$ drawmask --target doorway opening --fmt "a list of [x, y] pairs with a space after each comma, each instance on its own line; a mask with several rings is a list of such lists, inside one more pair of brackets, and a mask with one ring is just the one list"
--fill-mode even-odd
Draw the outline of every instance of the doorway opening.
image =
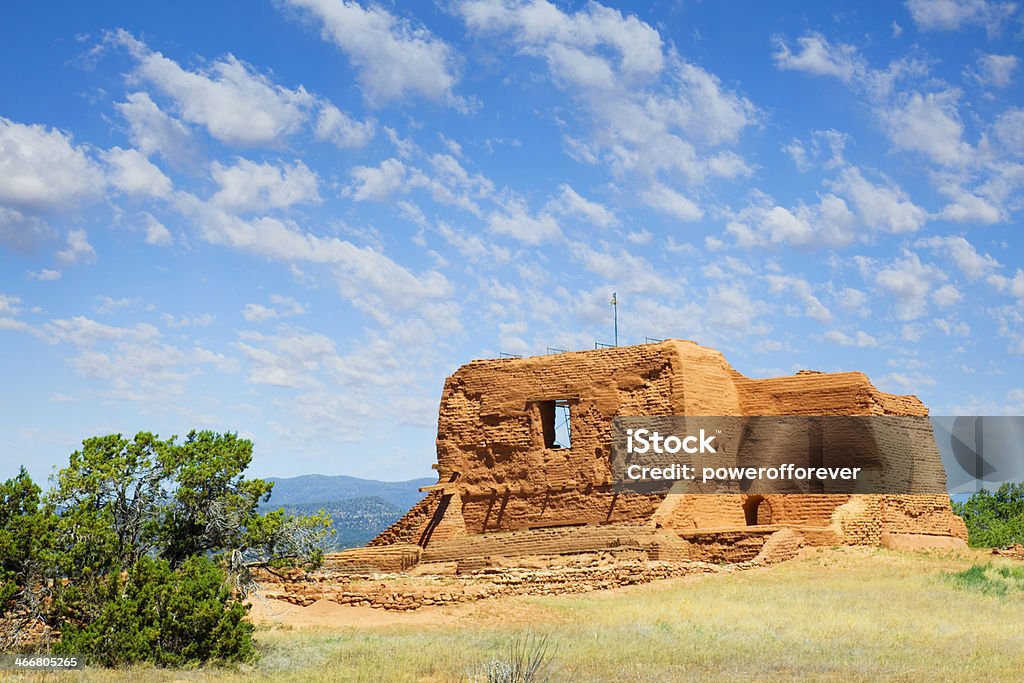
[[744, 513], [747, 526], [764, 525], [768, 525], [772, 523], [772, 508], [770, 502], [761, 495], [750, 495], [743, 504]]

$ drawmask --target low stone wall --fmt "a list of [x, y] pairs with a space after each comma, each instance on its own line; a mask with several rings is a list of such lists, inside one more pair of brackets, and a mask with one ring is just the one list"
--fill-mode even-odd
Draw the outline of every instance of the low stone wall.
[[384, 546], [372, 546], [348, 549], [338, 553], [327, 554], [324, 559], [323, 568], [328, 571], [371, 572], [377, 571], [390, 572], [399, 572], [407, 570], [414, 566], [421, 560], [421, 547], [411, 544], [395, 544]]
[[596, 556], [542, 569], [519, 567], [487, 567], [454, 576], [425, 576], [413, 577], [403, 574], [348, 575], [339, 581], [315, 581], [308, 577], [292, 581], [265, 582], [261, 594], [264, 598], [282, 600], [299, 606], [307, 606], [321, 600], [328, 600], [344, 605], [366, 606], [394, 611], [414, 610], [426, 606], [449, 605], [495, 597], [518, 595], [554, 595], [586, 592], [694, 574], [736, 571], [736, 567], [695, 562], [679, 563], [613, 559], [610, 553], [602, 553]]
[[625, 548], [652, 549], [657, 556], [651, 559], [681, 560], [690, 559], [687, 553], [687, 544], [674, 534], [660, 531], [648, 525], [601, 525], [556, 527], [461, 536], [433, 542], [423, 551], [422, 562], [462, 561], [493, 556], [514, 557], [518, 556], [559, 555]]
[[504, 557], [498, 556], [453, 562], [436, 561], [420, 564], [410, 573], [353, 573], [346, 567], [327, 566], [311, 573], [293, 573], [286, 579], [267, 574], [257, 577], [262, 585], [261, 596], [305, 607], [324, 599], [344, 605], [366, 606], [393, 611], [415, 610], [425, 606], [450, 605], [495, 597], [518, 595], [554, 595], [586, 592], [704, 573], [727, 573], [765, 566], [793, 558], [803, 543], [801, 535], [787, 528], [761, 536], [757, 550], [745, 561], [729, 564], [717, 564], [699, 561], [669, 561], [652, 559], [650, 550], [627, 547], [573, 555]]
[[993, 548], [992, 553], [997, 556], [1024, 561], [1024, 545], [1016, 544], [1005, 548]]

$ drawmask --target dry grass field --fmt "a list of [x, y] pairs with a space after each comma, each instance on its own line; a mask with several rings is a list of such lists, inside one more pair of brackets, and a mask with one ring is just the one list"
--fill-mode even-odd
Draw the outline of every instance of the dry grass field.
[[256, 665], [228, 670], [175, 671], [141, 668], [119, 671], [88, 670], [68, 674], [24, 677], [19, 680], [120, 681], [471, 681], [486, 661], [504, 658], [515, 639], [546, 637], [552, 681], [818, 680], [851, 682], [885, 680], [954, 680], [1020, 681], [1024, 675], [1024, 563], [993, 559], [981, 550], [903, 553], [871, 548], [805, 549], [798, 559], [767, 569], [690, 577], [601, 592], [553, 597], [518, 597], [398, 614], [320, 604], [278, 615], [286, 623], [260, 626], [257, 636], [262, 656]]

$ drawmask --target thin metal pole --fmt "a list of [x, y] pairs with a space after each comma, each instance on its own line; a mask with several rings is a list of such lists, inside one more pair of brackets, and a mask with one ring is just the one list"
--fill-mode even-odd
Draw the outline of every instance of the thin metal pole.
[[615, 292], [613, 292], [611, 303], [613, 307], [614, 331], [614, 345], [618, 348], [618, 337], [617, 314], [617, 296]]

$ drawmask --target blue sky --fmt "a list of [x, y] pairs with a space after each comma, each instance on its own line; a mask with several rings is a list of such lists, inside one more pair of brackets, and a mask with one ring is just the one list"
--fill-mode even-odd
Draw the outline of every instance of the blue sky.
[[1024, 410], [1024, 238], [1021, 234], [1024, 180], [1024, 7], [982, 0], [888, 3], [560, 3], [487, 0], [373, 4], [327, 0], [286, 0], [268, 3], [29, 3], [6, 10], [0, 41], [0, 477], [25, 464], [42, 479], [87, 436], [109, 432], [183, 434], [193, 427], [237, 431], [255, 441], [255, 475], [346, 474], [393, 480], [431, 474], [437, 406], [445, 376], [472, 358], [589, 348], [612, 337], [610, 294], [618, 292], [620, 342], [679, 336], [717, 347], [745, 375], [771, 376], [803, 369], [864, 370], [882, 390], [919, 395], [935, 414], [1021, 414]]

